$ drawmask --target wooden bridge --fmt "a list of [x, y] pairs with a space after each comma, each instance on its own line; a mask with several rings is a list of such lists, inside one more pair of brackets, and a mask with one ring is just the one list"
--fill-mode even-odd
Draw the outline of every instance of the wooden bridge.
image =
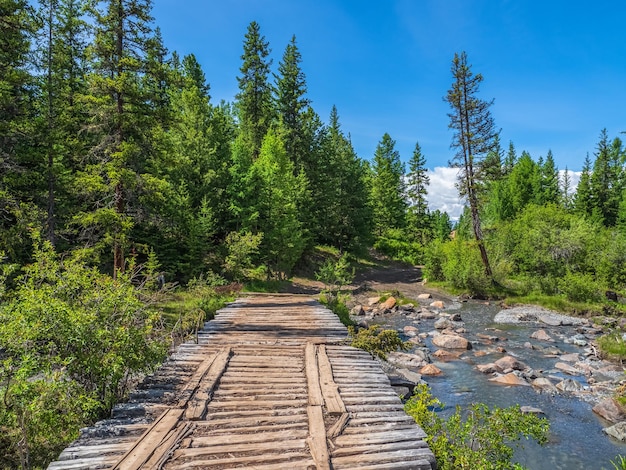
[[184, 343], [155, 374], [146, 378], [127, 403], [116, 406], [112, 418], [81, 431], [81, 437], [63, 452], [48, 468], [52, 470], [69, 469], [218, 469], [249, 468], [258, 470], [275, 469], [435, 469], [434, 457], [424, 440], [425, 434], [403, 410], [402, 404], [379, 365], [369, 354], [343, 344], [347, 331], [334, 314], [311, 298], [291, 295], [245, 297], [219, 311], [215, 319], [206, 323], [197, 343]]

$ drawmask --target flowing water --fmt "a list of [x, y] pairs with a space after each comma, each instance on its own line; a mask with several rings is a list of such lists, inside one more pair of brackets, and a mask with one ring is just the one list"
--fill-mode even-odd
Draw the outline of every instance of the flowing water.
[[[515, 460], [531, 470], [580, 469], [590, 470], [601, 469], [613, 470], [612, 459], [619, 455], [626, 455], [626, 446], [608, 437], [601, 429], [607, 425], [591, 411], [593, 405], [568, 394], [553, 395], [546, 393], [538, 393], [533, 387], [496, 385], [488, 381], [489, 376], [476, 371], [475, 364], [494, 362], [505, 354], [493, 353], [478, 358], [475, 353], [481, 350], [493, 351], [495, 346], [503, 346], [508, 354], [514, 356], [532, 368], [555, 380], [573, 378], [586, 386], [585, 376], [573, 377], [561, 373], [553, 368], [558, 359], [554, 357], [546, 357], [546, 351], [534, 350], [523, 346], [529, 341], [535, 344], [541, 344], [529, 337], [540, 326], [494, 324], [493, 319], [500, 307], [468, 302], [454, 305], [447, 309], [460, 314], [467, 330], [465, 335], [473, 344], [474, 348], [463, 355], [460, 360], [448, 362], [433, 361], [444, 373], [439, 377], [425, 377], [432, 390], [432, 394], [447, 406], [441, 413], [451, 412], [458, 404], [463, 407], [472, 403], [481, 402], [502, 407], [518, 404], [536, 407], [543, 410], [551, 425], [549, 443], [542, 447], [531, 441], [523, 441], [523, 449], [516, 451]], [[543, 325], [544, 329], [555, 339], [555, 343], [542, 343], [543, 347], [557, 348], [564, 353], [576, 352], [583, 353], [583, 348], [563, 341], [577, 333], [573, 327], [550, 327]], [[416, 325], [421, 333], [433, 330], [434, 320], [423, 320], [418, 322], [404, 315], [389, 315], [384, 317], [377, 317], [378, 322], [400, 330], [407, 325]], [[503, 339], [492, 345], [484, 345], [476, 335], [480, 333], [497, 336]], [[431, 352], [435, 350], [428, 337], [425, 341]]]

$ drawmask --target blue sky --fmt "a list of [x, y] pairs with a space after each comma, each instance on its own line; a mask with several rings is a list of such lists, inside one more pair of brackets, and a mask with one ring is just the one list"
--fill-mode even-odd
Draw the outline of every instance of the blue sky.
[[256, 20], [270, 45], [275, 68], [291, 36], [296, 35], [313, 107], [326, 122], [332, 105], [336, 104], [344, 131], [349, 133], [360, 158], [371, 159], [378, 141], [386, 131], [392, 136], [404, 161], [409, 159], [418, 140], [430, 168], [446, 165], [451, 156], [447, 114], [448, 110], [443, 98], [451, 84], [450, 65], [454, 52], [466, 51], [474, 72], [484, 74], [481, 97], [496, 100], [491, 110], [505, 145], [512, 140], [518, 150], [528, 150], [535, 159], [552, 148], [558, 167], [579, 170], [587, 152], [592, 156], [602, 127], [607, 129], [611, 139], [626, 130], [626, 2], [601, 0], [593, 2], [536, 0], [389, 0], [385, 1], [275, 0], [230, 0], [226, 2], [199, 0], [154, 0], [153, 14], [168, 48], [183, 54], [194, 53], [205, 70], [214, 101], [231, 101], [236, 93], [243, 41], [249, 22]]

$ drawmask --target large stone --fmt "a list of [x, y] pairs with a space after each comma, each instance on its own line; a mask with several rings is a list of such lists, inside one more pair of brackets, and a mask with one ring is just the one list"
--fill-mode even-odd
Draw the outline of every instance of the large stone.
[[419, 294], [417, 297], [418, 300], [427, 300], [432, 298], [432, 295], [429, 293], [421, 293], [423, 294]]
[[563, 392], [575, 393], [584, 390], [584, 387], [578, 381], [571, 379], [566, 379], [555, 385], [557, 389]]
[[387, 354], [387, 361], [393, 365], [398, 367], [419, 369], [429, 362], [420, 354], [411, 354], [399, 352], [391, 352]]
[[363, 316], [365, 315], [365, 311], [361, 305], [355, 305], [357, 306], [353, 307], [350, 313], [351, 315], [356, 316]]
[[448, 351], [441, 349], [439, 349], [433, 353], [432, 354], [433, 357], [438, 358], [436, 359], [443, 362], [447, 361], [458, 360], [462, 354], [462, 352], [456, 352]]
[[433, 338], [433, 344], [438, 347], [442, 348], [453, 349], [462, 349], [467, 350], [472, 348], [471, 343], [467, 339], [460, 336], [454, 335], [438, 335]]
[[408, 325], [403, 328], [404, 335], [405, 334], [408, 336], [415, 336], [417, 335], [419, 331], [417, 327], [410, 325]]
[[501, 371], [514, 370], [523, 370], [527, 368], [527, 365], [511, 356], [504, 356], [495, 362], [495, 366]]
[[489, 363], [485, 364], [480, 364], [476, 366], [476, 369], [480, 372], [486, 374], [492, 374], [500, 371], [496, 366], [494, 363]]
[[544, 411], [539, 408], [538, 408], [531, 406], [521, 406], [520, 410], [522, 413], [529, 414], [534, 414], [536, 415], [545, 414]]
[[380, 302], [381, 297], [380, 296], [378, 297], [372, 297], [367, 300], [369, 306], [372, 306]]
[[626, 422], [619, 422], [614, 425], [603, 429], [606, 434], [622, 442], [626, 442]]
[[380, 309], [383, 310], [391, 309], [396, 306], [397, 302], [397, 300], [392, 296], [388, 298], [385, 301], [380, 304]]
[[443, 330], [449, 328], [453, 326], [452, 322], [447, 318], [439, 318], [434, 324], [434, 328], [439, 330]]
[[536, 339], [542, 341], [554, 342], [554, 339], [546, 333], [546, 331], [542, 329], [536, 331], [530, 336], [532, 339]]
[[509, 373], [504, 375], [503, 375], [489, 379], [489, 381], [502, 385], [521, 386], [531, 386], [527, 381], [513, 373]]
[[534, 387], [544, 392], [548, 392], [553, 394], [558, 393], [558, 390], [552, 382], [548, 378], [540, 377], [532, 381], [531, 384]]
[[577, 376], [577, 375], [581, 375], [581, 373], [578, 369], [574, 367], [569, 364], [562, 362], [558, 362], [555, 364], [555, 368], [567, 374]]
[[562, 354], [564, 355], [560, 356], [560, 360], [567, 362], [571, 362], [575, 363], [579, 361], [579, 354], [577, 353], [572, 353], [570, 354]]
[[441, 301], [435, 301], [429, 304], [430, 307], [440, 309], [444, 309], [445, 307], [443, 302]]
[[615, 400], [611, 398], [607, 398], [602, 401], [592, 408], [593, 412], [594, 412], [606, 420], [612, 423], [618, 423], [616, 422], [626, 421], [626, 413], [622, 407]]
[[420, 369], [419, 373], [424, 376], [430, 376], [441, 375], [442, 373], [441, 369], [432, 364], [428, 364]]
[[427, 320], [436, 318], [436, 314], [433, 312], [426, 310], [422, 310], [421, 313], [418, 314], [418, 319], [423, 320]]

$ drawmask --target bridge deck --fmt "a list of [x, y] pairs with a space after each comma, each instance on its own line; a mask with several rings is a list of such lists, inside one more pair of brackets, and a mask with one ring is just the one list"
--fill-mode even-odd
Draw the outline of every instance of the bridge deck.
[[141, 468], [192, 469], [252, 468], [257, 469], [435, 469], [433, 455], [424, 441], [425, 434], [406, 414], [387, 377], [369, 354], [342, 344], [347, 331], [335, 315], [310, 297], [276, 296], [249, 296], [222, 309], [200, 334], [198, 343], [184, 343], [153, 376], [148, 377], [126, 403], [115, 407], [112, 418], [82, 431], [80, 439], [63, 451], [48, 469], [137, 469]]

